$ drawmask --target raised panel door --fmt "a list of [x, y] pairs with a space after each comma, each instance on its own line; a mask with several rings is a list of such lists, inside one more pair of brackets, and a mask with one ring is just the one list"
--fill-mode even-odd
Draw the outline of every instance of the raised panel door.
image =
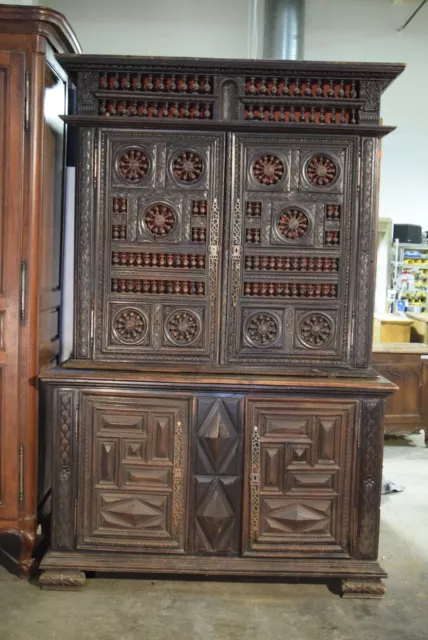
[[[24, 89], [25, 67], [25, 55], [20, 53], [12, 53], [1, 51], [0, 56], [0, 413], [0, 519], [16, 521], [20, 502], [23, 498], [23, 488], [19, 486], [19, 445], [20, 430], [19, 425], [19, 376], [18, 378], [20, 323], [25, 318], [20, 316], [25, 294], [25, 281], [21, 278], [21, 235], [23, 195]], [[22, 269], [22, 277], [26, 276], [26, 270]], [[24, 451], [22, 448], [20, 456], [23, 460]]]
[[352, 251], [351, 244], [352, 227], [355, 223], [354, 185], [352, 176], [356, 169], [357, 139], [340, 137], [278, 136], [241, 134], [232, 137], [234, 165], [230, 204], [232, 210], [229, 230], [230, 258], [228, 266], [229, 287], [223, 301], [228, 311], [222, 359], [228, 364], [246, 363], [256, 366], [282, 367], [286, 364], [301, 367], [336, 366], [348, 368], [350, 359], [349, 339], [352, 313], [352, 294], [349, 274]]
[[159, 363], [190, 362], [214, 363], [218, 361], [218, 335], [220, 299], [220, 274], [223, 221], [223, 186], [224, 136], [220, 134], [161, 132], [125, 132], [102, 129], [99, 140], [99, 163], [97, 244], [94, 257], [95, 298], [94, 303], [93, 353], [96, 360], [134, 361]]
[[247, 404], [245, 489], [244, 493], [245, 513], [244, 553], [249, 554], [279, 555], [298, 554], [349, 556], [348, 539], [351, 508], [350, 499], [354, 435], [358, 411], [357, 402], [302, 398], [279, 400], [248, 399]]
[[81, 435], [78, 536], [77, 543], [79, 548], [99, 548], [103, 547], [181, 553], [185, 547], [185, 521], [187, 488], [188, 430], [188, 401], [169, 397], [122, 396], [111, 398], [84, 392], [81, 397], [81, 414], [80, 427]]

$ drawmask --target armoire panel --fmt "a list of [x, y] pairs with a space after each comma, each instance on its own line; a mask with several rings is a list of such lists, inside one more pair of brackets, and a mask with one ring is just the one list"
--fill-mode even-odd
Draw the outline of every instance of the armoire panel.
[[95, 360], [145, 362], [175, 362], [180, 361], [214, 363], [218, 361], [218, 336], [222, 249], [221, 239], [223, 228], [223, 172], [224, 136], [220, 134], [174, 133], [102, 130], [98, 138], [99, 158], [99, 176], [97, 184], [97, 207], [96, 244], [94, 260], [94, 356]]
[[229, 242], [231, 246], [227, 298], [228, 316], [223, 356], [224, 362], [274, 367], [295, 366], [334, 366], [346, 368], [351, 358], [349, 342], [353, 303], [350, 276], [353, 245], [353, 231], [357, 215], [354, 197], [356, 185], [355, 170], [358, 153], [358, 139], [350, 137], [308, 137], [240, 134], [233, 138], [235, 165], [230, 207], [235, 212], [231, 219]]

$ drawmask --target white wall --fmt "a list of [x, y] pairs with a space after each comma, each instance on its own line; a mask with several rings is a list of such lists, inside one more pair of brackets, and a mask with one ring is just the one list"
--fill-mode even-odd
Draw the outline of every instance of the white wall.
[[135, 55], [209, 57], [248, 57], [251, 0], [71, 0], [47, 0], [39, 3], [55, 9], [65, 14], [75, 31], [85, 53]]
[[382, 116], [385, 124], [397, 126], [397, 130], [384, 139], [381, 169], [380, 216], [391, 218], [396, 222], [420, 224], [423, 229], [428, 229], [428, 169], [425, 152], [428, 147], [428, 119], [427, 115], [428, 91], [428, 4], [424, 6], [415, 18], [402, 33], [397, 31], [420, 3], [421, 0], [407, 1], [403, 4], [393, 4], [391, 0], [307, 0], [306, 9], [305, 46], [305, 58], [315, 60], [333, 60], [395, 62], [407, 62], [407, 67], [403, 74], [387, 89], [383, 97]]

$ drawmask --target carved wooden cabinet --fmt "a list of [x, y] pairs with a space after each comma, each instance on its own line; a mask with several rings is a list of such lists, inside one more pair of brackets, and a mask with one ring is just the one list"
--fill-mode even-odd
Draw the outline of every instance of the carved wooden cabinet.
[[422, 429], [425, 429], [425, 442], [428, 447], [428, 346], [414, 343], [388, 344], [374, 344], [373, 362], [378, 372], [392, 381], [398, 386], [398, 391], [387, 400], [385, 411], [385, 434], [392, 435], [405, 435], [416, 433]]
[[[37, 518], [38, 390], [36, 382], [39, 372], [52, 366], [58, 361], [61, 300], [60, 264], [65, 126], [60, 118], [67, 106], [67, 76], [54, 57], [55, 52], [80, 52], [79, 43], [64, 17], [59, 13], [38, 7], [24, 7], [0, 4], [0, 339], [0, 558], [27, 576], [33, 564], [32, 556], [36, 535]], [[48, 498], [50, 487], [44, 492], [43, 469], [41, 465], [39, 501]], [[9, 535], [19, 537], [20, 549], [16, 554], [14, 541]]]
[[[403, 70], [400, 65], [154, 59], [95, 56], [58, 56], [77, 86], [77, 112], [65, 120], [76, 128], [78, 155], [75, 350], [73, 359], [43, 377], [54, 443], [53, 547], [41, 566], [46, 569], [99, 568], [139, 570], [336, 576], [360, 581], [346, 582], [345, 592], [378, 596], [383, 588], [375, 581], [383, 574], [376, 562], [383, 400], [395, 386], [377, 378], [370, 362], [378, 140], [392, 129], [379, 125], [380, 92]], [[42, 578], [42, 586], [75, 586], [82, 576], [48, 571]]]

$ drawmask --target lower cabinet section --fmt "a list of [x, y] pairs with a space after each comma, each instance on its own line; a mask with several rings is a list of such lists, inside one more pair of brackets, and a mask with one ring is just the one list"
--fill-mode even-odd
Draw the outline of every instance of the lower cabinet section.
[[290, 379], [253, 389], [243, 380], [213, 384], [191, 383], [170, 374], [165, 381], [121, 373], [113, 380], [93, 371], [75, 377], [67, 370], [56, 370], [44, 375], [45, 404], [54, 427], [52, 545], [40, 568], [62, 570], [72, 567], [90, 570], [103, 558], [102, 570], [132, 571], [341, 577], [363, 581], [377, 579], [384, 574], [376, 562], [382, 455], [382, 423], [384, 398], [394, 387], [385, 381], [335, 384], [329, 396], [328, 381], [315, 379], [313, 387]]

